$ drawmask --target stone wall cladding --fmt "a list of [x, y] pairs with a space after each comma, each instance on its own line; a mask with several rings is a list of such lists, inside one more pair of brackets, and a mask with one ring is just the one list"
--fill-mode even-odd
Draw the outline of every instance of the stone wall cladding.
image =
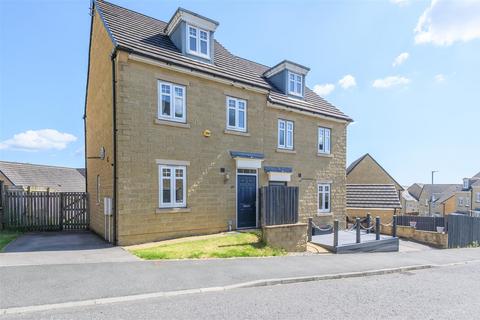
[[368, 156], [367, 156], [348, 174], [347, 179], [347, 184], [394, 184], [399, 192], [403, 188], [395, 182], [391, 177]]
[[[105, 160], [95, 159], [87, 159], [87, 191], [89, 195], [90, 228], [98, 234], [104, 236], [105, 231], [105, 218], [103, 212], [103, 197], [113, 197], [113, 134], [112, 125], [113, 121], [112, 112], [112, 66], [110, 58], [113, 49], [113, 45], [98, 13], [93, 16], [93, 24], [91, 44], [87, 102], [86, 117], [86, 152], [88, 157], [98, 157], [100, 148], [103, 146], [106, 151], [106, 155]], [[97, 203], [96, 182], [97, 175], [100, 175], [100, 182], [99, 203]]]
[[367, 216], [367, 213], [370, 213], [371, 217], [371, 224], [375, 223], [375, 219], [378, 215], [380, 218], [380, 222], [383, 224], [388, 224], [392, 222], [393, 220], [394, 210], [392, 209], [379, 210], [359, 209], [353, 209], [347, 208], [347, 214], [351, 220], [355, 219], [356, 217], [363, 218]]
[[[235, 162], [229, 154], [230, 150], [265, 153], [264, 166], [293, 166], [292, 182], [288, 185], [300, 186], [300, 222], [306, 222], [309, 216], [331, 224], [333, 216], [344, 222], [345, 207], [346, 124], [280, 110], [267, 106], [266, 94], [255, 92], [129, 60], [123, 59], [119, 63], [117, 92], [118, 198], [118, 231], [120, 245], [173, 238], [181, 236], [213, 233], [227, 230], [229, 220], [236, 224], [236, 173]], [[191, 161], [187, 171], [187, 206], [190, 212], [166, 212], [156, 213], [159, 201], [158, 188], [158, 169], [156, 159]], [[187, 122], [191, 128], [174, 127], [155, 123], [157, 116], [157, 79], [186, 85]], [[248, 106], [247, 117], [248, 137], [225, 133], [226, 125], [226, 95], [246, 99]], [[279, 118], [295, 121], [295, 154], [277, 152], [277, 122]], [[332, 215], [317, 217], [316, 181], [332, 181]], [[318, 157], [316, 150], [318, 125], [332, 128], [332, 157]], [[267, 176], [261, 168], [259, 174], [259, 187], [267, 184]], [[226, 181], [219, 169], [224, 168], [231, 178]], [[202, 133], [206, 128], [213, 134], [206, 139]]]
[[301, 252], [306, 251], [307, 239], [307, 223], [296, 223], [298, 224], [293, 224], [270, 226], [263, 226], [263, 241], [268, 245], [275, 248], [280, 248], [285, 250], [288, 252]]

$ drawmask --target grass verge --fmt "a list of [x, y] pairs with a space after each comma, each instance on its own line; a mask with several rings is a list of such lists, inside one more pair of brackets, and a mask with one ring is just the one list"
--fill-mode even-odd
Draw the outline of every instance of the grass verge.
[[241, 232], [237, 233], [228, 233], [221, 236], [208, 239], [197, 240], [161, 245], [154, 247], [139, 249], [133, 249], [129, 251], [135, 255], [143, 259], [151, 260], [156, 259], [175, 259], [198, 258], [220, 258], [243, 257], [253, 257], [276, 256], [287, 254], [284, 250], [273, 248], [266, 245], [258, 234], [253, 232]]
[[0, 252], [4, 251], [3, 250], [7, 245], [8, 244], [15, 239], [22, 233], [14, 231], [1, 230], [0, 233]]

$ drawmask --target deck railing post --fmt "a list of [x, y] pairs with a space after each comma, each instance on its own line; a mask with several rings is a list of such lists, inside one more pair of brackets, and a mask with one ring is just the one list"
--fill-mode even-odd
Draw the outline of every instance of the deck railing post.
[[376, 236], [376, 240], [380, 240], [380, 218], [378, 215], [375, 219], [375, 228]]
[[337, 218], [336, 220], [335, 218], [333, 227], [334, 229], [334, 233], [333, 244], [334, 248], [338, 247], [338, 238], [339, 226], [339, 222]]
[[397, 235], [397, 216], [395, 215], [393, 215], [393, 224], [392, 233], [392, 237], [396, 237]]
[[312, 241], [313, 227], [313, 218], [309, 217], [311, 218], [308, 218], [308, 228], [307, 232], [308, 238], [308, 242], [311, 242]]
[[360, 243], [361, 242], [360, 235], [360, 219], [358, 216], [356, 219], [356, 243]]
[[367, 227], [366, 232], [368, 234], [370, 233], [370, 229], [371, 217], [370, 213], [367, 213], [366, 220]]

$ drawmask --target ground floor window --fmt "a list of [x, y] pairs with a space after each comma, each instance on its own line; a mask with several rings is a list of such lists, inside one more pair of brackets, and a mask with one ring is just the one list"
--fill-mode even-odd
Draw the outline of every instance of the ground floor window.
[[186, 166], [175, 166], [159, 165], [159, 207], [163, 208], [186, 207]]
[[330, 211], [331, 201], [331, 185], [329, 184], [318, 184], [318, 212], [321, 213], [329, 213]]

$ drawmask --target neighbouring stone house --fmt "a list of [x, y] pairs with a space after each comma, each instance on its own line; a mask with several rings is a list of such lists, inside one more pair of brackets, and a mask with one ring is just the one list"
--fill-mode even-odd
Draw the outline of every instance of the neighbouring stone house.
[[418, 215], [419, 209], [418, 201], [407, 191], [408, 187], [404, 187], [404, 189], [401, 193], [400, 201], [402, 206], [400, 211], [402, 215]]
[[352, 219], [356, 217], [365, 217], [368, 213], [373, 217], [378, 216], [384, 221], [390, 222], [395, 214], [400, 214], [401, 205], [400, 200], [400, 194], [404, 189], [371, 155], [367, 153], [350, 164], [346, 171], [347, 177], [347, 215]]
[[85, 170], [76, 168], [63, 167], [16, 162], [0, 161], [0, 185], [10, 189], [17, 189], [28, 191], [39, 191], [66, 192], [85, 192]]
[[461, 190], [455, 191], [454, 212], [473, 215], [480, 216], [480, 172], [470, 178], [463, 178], [463, 184]]
[[123, 245], [221, 231], [259, 226], [258, 187], [279, 184], [299, 187], [299, 214], [301, 222], [306, 222], [308, 217], [315, 217], [317, 223], [331, 223], [334, 217], [345, 221], [346, 181], [346, 133], [350, 118], [304, 85], [309, 68], [287, 60], [270, 67], [235, 56], [224, 48], [215, 38], [218, 22], [184, 9], [178, 9], [168, 23], [103, 1], [93, 1], [85, 115], [87, 172], [87, 188], [90, 195], [91, 229], [103, 236], [113, 228], [114, 242]]
[[418, 210], [420, 216], [430, 216], [434, 215], [439, 216], [443, 216], [454, 212], [455, 194], [457, 191], [461, 191], [463, 185], [457, 184], [427, 184], [415, 183], [406, 190], [418, 201]]

